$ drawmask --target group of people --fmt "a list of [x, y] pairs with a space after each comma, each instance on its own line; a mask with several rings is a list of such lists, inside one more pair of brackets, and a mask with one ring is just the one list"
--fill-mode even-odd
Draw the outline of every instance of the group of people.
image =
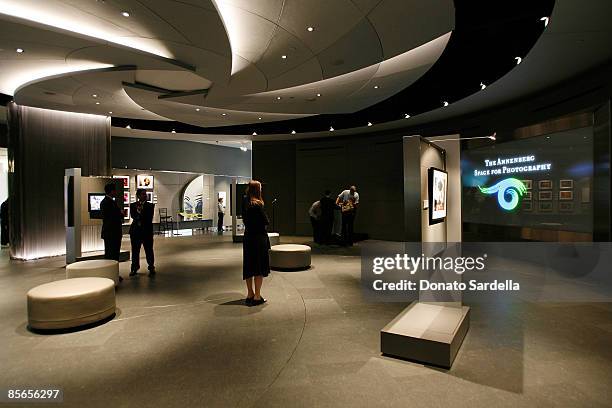
[[[266, 302], [261, 293], [263, 278], [268, 276], [270, 272], [269, 254], [270, 244], [267, 230], [269, 220], [264, 209], [264, 202], [262, 194], [262, 183], [253, 179], [248, 185], [243, 201], [242, 217], [245, 228], [243, 243], [243, 279], [246, 283], [247, 291], [245, 302], [246, 306], [257, 306]], [[309, 211], [313, 227], [315, 242], [329, 243], [332, 235], [334, 212], [338, 207], [342, 214], [342, 239], [348, 246], [353, 244], [353, 225], [359, 202], [359, 195], [355, 186], [349, 188], [343, 191], [333, 201], [330, 190], [326, 191], [323, 197], [312, 205]], [[140, 248], [144, 247], [150, 276], [155, 275], [153, 244], [153, 218], [155, 205], [147, 201], [146, 190], [138, 189], [136, 195], [137, 201], [130, 204], [130, 214], [132, 221], [129, 232], [131, 241], [132, 259], [130, 276], [136, 275], [140, 267], [139, 261]], [[105, 249], [105, 258], [119, 261], [122, 236], [123, 213], [122, 206], [117, 199], [117, 187], [113, 182], [105, 186], [106, 197], [101, 201], [101, 209], [103, 217], [102, 235]], [[218, 228], [222, 227], [223, 203], [221, 197], [218, 201], [218, 210], [220, 221]]]
[[[154, 264], [153, 233], [153, 218], [155, 205], [147, 201], [146, 189], [138, 189], [136, 193], [136, 202], [130, 204], [130, 216], [132, 220], [129, 231], [132, 250], [130, 276], [136, 276], [140, 266], [140, 248], [144, 247], [148, 267], [149, 275], [154, 276], [156, 272]], [[100, 205], [103, 223], [101, 236], [104, 241], [104, 258], [119, 261], [122, 237], [123, 235], [122, 228], [124, 217], [122, 205], [117, 199], [117, 188], [115, 183], [110, 183], [105, 186], [105, 196]]]
[[342, 244], [350, 246], [353, 244], [353, 229], [355, 218], [359, 204], [359, 196], [356, 186], [353, 185], [348, 189], [342, 191], [334, 201], [331, 197], [331, 191], [326, 190], [322, 198], [314, 202], [308, 211], [313, 229], [313, 239], [315, 243], [322, 244], [328, 244], [333, 243], [332, 234], [335, 210], [340, 209], [342, 218], [341, 239]]

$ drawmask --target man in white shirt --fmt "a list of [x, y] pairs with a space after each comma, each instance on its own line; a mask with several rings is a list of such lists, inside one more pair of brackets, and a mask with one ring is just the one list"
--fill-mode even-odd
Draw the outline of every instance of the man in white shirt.
[[311, 223], [313, 230], [313, 239], [315, 243], [321, 243], [321, 229], [320, 222], [322, 213], [320, 201], [315, 201], [311, 206], [308, 212], [310, 217]]
[[356, 186], [353, 185], [348, 189], [341, 192], [336, 199], [336, 205], [340, 206], [342, 215], [342, 238], [346, 246], [347, 245], [352, 246], [353, 242], [353, 226], [357, 208], [359, 204], [359, 195], [356, 190]]

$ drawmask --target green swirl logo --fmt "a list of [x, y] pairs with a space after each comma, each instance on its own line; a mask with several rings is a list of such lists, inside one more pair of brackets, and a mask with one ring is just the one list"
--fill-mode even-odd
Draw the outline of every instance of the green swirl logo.
[[526, 186], [519, 180], [514, 178], [508, 178], [498, 182], [494, 185], [489, 187], [484, 187], [478, 186], [481, 193], [489, 195], [496, 193], [498, 202], [501, 208], [507, 211], [515, 209], [518, 204], [520, 198], [527, 190]]

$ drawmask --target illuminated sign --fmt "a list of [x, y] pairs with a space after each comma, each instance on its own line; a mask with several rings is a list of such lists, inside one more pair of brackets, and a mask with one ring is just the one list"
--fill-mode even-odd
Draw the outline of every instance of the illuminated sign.
[[519, 202], [520, 198], [527, 190], [526, 186], [519, 180], [514, 178], [509, 178], [502, 180], [490, 187], [484, 187], [478, 186], [481, 193], [489, 195], [493, 194], [497, 194], [497, 199], [501, 208], [507, 211], [510, 211], [516, 208]]
[[491, 160], [488, 159], [484, 160], [485, 169], [474, 169], [474, 176], [490, 176], [532, 172], [551, 171], [552, 163], [536, 163], [536, 155], [528, 155], [526, 156], [519, 156], [515, 157], [499, 158]]

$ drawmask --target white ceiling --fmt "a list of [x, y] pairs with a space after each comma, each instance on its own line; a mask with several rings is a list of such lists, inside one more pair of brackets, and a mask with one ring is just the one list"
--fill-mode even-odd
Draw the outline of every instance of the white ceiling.
[[[199, 126], [219, 126], [282, 120], [323, 113], [353, 112], [385, 99], [417, 80], [436, 62], [446, 46], [454, 26], [453, 0], [158, 0], [142, 1], [38, 0], [1, 0], [0, 8], [0, 92], [13, 95], [17, 103], [46, 108], [140, 119], [175, 120]], [[139, 82], [151, 87], [133, 86]], [[21, 47], [24, 53], [14, 52]]]

